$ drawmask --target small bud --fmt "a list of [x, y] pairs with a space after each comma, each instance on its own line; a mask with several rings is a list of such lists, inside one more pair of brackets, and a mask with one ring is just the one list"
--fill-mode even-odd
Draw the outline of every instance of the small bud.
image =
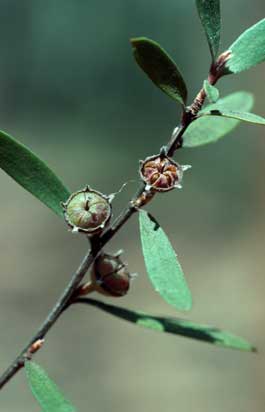
[[29, 349], [29, 353], [33, 354], [37, 352], [43, 345], [45, 341], [44, 339], [39, 339], [33, 343]]
[[219, 78], [226, 74], [226, 64], [229, 60], [231, 58], [232, 54], [231, 50], [226, 50], [226, 51], [219, 55], [216, 62], [212, 64], [210, 71], [210, 73], [208, 79], [211, 84], [215, 84]]
[[34, 342], [33, 342], [24, 355], [23, 354], [24, 359], [29, 360], [33, 359], [32, 358], [32, 355], [36, 353], [39, 349], [41, 349], [45, 341], [44, 339], [39, 339]]
[[142, 163], [140, 169], [140, 175], [147, 187], [154, 189], [156, 191], [163, 192], [171, 190], [179, 186], [183, 176], [183, 171], [182, 166], [177, 163], [166, 155], [162, 153], [161, 154], [149, 157], [145, 159]]
[[128, 291], [130, 286], [130, 282], [131, 276], [128, 270], [126, 265], [123, 263], [118, 254], [112, 255], [106, 254], [104, 253], [95, 260], [94, 265], [91, 282], [96, 284], [95, 290], [101, 293], [109, 296], [120, 297], [125, 295]]
[[72, 194], [69, 198], [66, 203], [63, 204], [65, 219], [68, 225], [72, 228], [72, 232], [82, 232], [91, 235], [102, 231], [110, 219], [112, 214], [112, 209], [109, 197], [99, 192], [94, 190], [87, 186], [87, 187]]

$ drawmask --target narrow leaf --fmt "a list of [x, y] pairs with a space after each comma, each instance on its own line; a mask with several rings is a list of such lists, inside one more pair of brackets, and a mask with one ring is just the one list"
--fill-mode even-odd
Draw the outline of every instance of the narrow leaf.
[[57, 386], [49, 377], [43, 369], [39, 365], [34, 362], [30, 361], [26, 361], [25, 366], [26, 374], [29, 385], [32, 392], [37, 401], [41, 407], [43, 412], [75, 412], [76, 410], [72, 404], [67, 400], [64, 397]]
[[222, 116], [228, 118], [236, 119], [247, 122], [261, 125], [265, 125], [265, 118], [259, 116], [252, 113], [242, 112], [232, 111], [228, 111], [221, 108], [220, 109], [216, 108], [216, 109], [210, 111], [202, 114], [202, 116]]
[[149, 278], [155, 289], [164, 299], [168, 303], [172, 305], [179, 310], [190, 310], [192, 305], [192, 298], [188, 287], [186, 283], [182, 269], [175, 253], [168, 238], [157, 222], [152, 219], [148, 213], [142, 210], [139, 214], [140, 232], [142, 244], [142, 248], [146, 267]]
[[51, 209], [58, 215], [63, 217], [63, 212], [60, 203], [61, 201], [65, 201], [71, 195], [55, 174], [48, 168], [46, 164], [42, 161], [32, 152], [25, 146], [4, 132], [0, 131], [0, 167], [18, 183], [41, 201]]
[[151, 80], [157, 86], [166, 94], [183, 105], [185, 105], [187, 98], [187, 91], [185, 83], [181, 74], [176, 64], [160, 45], [154, 41], [143, 37], [131, 39], [134, 56], [138, 64]]
[[129, 310], [88, 298], [81, 298], [76, 301], [76, 303], [84, 303], [98, 308], [114, 316], [136, 324], [149, 329], [155, 330], [160, 332], [164, 332], [210, 343], [219, 346], [247, 351], [255, 351], [256, 349], [252, 345], [242, 338], [214, 327], [201, 324], [194, 323], [188, 320], [178, 319], [179, 318], [153, 316], [142, 312]]
[[231, 52], [231, 56], [227, 61], [225, 65], [225, 74], [236, 73], [246, 70], [264, 61], [265, 61], [265, 19], [263, 19], [245, 31], [241, 35], [229, 48]]
[[208, 98], [208, 99], [211, 103], [215, 103], [219, 98], [219, 90], [208, 82], [208, 80], [205, 80], [204, 83], [204, 89]]
[[[233, 130], [241, 121], [237, 119], [230, 119], [222, 117], [218, 117], [201, 116], [191, 124], [185, 132], [183, 137], [184, 147], [194, 147], [214, 142]], [[218, 103], [206, 106], [200, 113], [201, 115], [217, 108], [220, 110], [237, 111], [250, 111], [254, 102], [252, 94], [242, 91], [233, 93], [223, 98], [218, 100]]]
[[213, 61], [215, 61], [219, 48], [220, 40], [221, 25], [220, 8], [220, 0], [196, 0], [197, 10], [206, 35]]

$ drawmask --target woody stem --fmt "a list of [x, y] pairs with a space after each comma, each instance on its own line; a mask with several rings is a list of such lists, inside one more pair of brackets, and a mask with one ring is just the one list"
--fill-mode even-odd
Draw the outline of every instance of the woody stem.
[[[144, 197], [145, 191], [145, 186], [142, 182], [136, 194], [122, 213], [116, 220], [110, 228], [109, 228], [101, 235], [91, 239], [91, 249], [89, 250], [60, 297], [38, 330], [30, 340], [29, 342], [7, 369], [0, 378], [0, 391], [8, 381], [24, 366], [28, 352], [34, 343], [41, 339], [43, 339], [64, 311], [71, 303], [75, 293], [80, 283], [91, 266], [95, 259], [102, 249], [115, 235], [125, 224], [131, 216], [147, 203], [146, 197]], [[190, 124], [195, 120], [199, 110], [204, 102], [206, 96], [205, 91], [201, 89], [190, 107], [185, 108], [182, 118], [181, 124], [175, 128], [167, 145], [165, 153], [169, 156], [173, 156], [176, 150], [182, 148], [182, 138], [185, 131]], [[150, 194], [148, 200], [149, 202], [154, 197], [155, 193]], [[213, 85], [216, 79], [211, 79]]]

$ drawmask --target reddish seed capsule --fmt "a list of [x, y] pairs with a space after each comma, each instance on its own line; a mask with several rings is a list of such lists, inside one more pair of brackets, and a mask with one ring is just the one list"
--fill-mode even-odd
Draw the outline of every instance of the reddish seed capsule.
[[98, 257], [95, 261], [92, 276], [92, 282], [97, 284], [96, 290], [101, 293], [115, 297], [119, 297], [124, 296], [128, 292], [130, 285], [131, 276], [126, 266], [122, 261], [118, 255], [110, 255], [104, 253]]
[[71, 195], [67, 202], [63, 204], [65, 220], [72, 229], [73, 232], [82, 232], [91, 235], [102, 231], [110, 219], [112, 214], [112, 209], [109, 197], [87, 186], [87, 187], [82, 190], [76, 192]]
[[140, 170], [140, 175], [146, 184], [156, 191], [162, 192], [171, 190], [177, 187], [181, 187], [180, 185], [183, 175], [183, 167], [167, 156], [165, 155], [156, 155], [147, 158], [141, 163]]

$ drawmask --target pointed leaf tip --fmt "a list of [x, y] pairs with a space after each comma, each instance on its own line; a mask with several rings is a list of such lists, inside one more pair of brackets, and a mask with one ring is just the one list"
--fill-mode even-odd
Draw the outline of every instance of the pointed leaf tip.
[[167, 236], [161, 228], [145, 211], [141, 211], [139, 215], [140, 231], [143, 253], [146, 267], [149, 278], [155, 290], [162, 296], [165, 301], [179, 310], [190, 310], [192, 306], [192, 299], [191, 294], [184, 277], [182, 269], [175, 253]]
[[144, 37], [140, 37], [131, 39], [131, 44], [133, 49], [133, 53], [136, 61], [140, 67], [152, 81], [159, 88], [170, 97], [182, 104], [185, 105], [187, 98], [187, 91], [185, 83], [181, 74], [177, 66], [173, 60], [159, 44], [154, 41]]
[[215, 61], [219, 49], [220, 39], [221, 26], [220, 7], [220, 0], [196, 0], [196, 4], [199, 16], [206, 35], [213, 61]]
[[64, 397], [57, 386], [49, 377], [42, 367], [40, 367], [37, 363], [30, 361], [26, 361], [25, 366], [26, 374], [29, 385], [33, 395], [41, 407], [43, 412], [76, 412], [75, 407], [67, 400]]
[[246, 70], [260, 63], [265, 61], [265, 18], [264, 18], [241, 34], [237, 40], [229, 47], [231, 54], [224, 67], [224, 74], [238, 73], [242, 71]]
[[61, 202], [66, 201], [70, 194], [69, 192], [58, 178], [47, 165], [25, 146], [17, 141], [12, 137], [0, 130], [0, 167], [19, 184], [41, 201], [58, 215], [63, 217], [63, 211], [61, 206]]

